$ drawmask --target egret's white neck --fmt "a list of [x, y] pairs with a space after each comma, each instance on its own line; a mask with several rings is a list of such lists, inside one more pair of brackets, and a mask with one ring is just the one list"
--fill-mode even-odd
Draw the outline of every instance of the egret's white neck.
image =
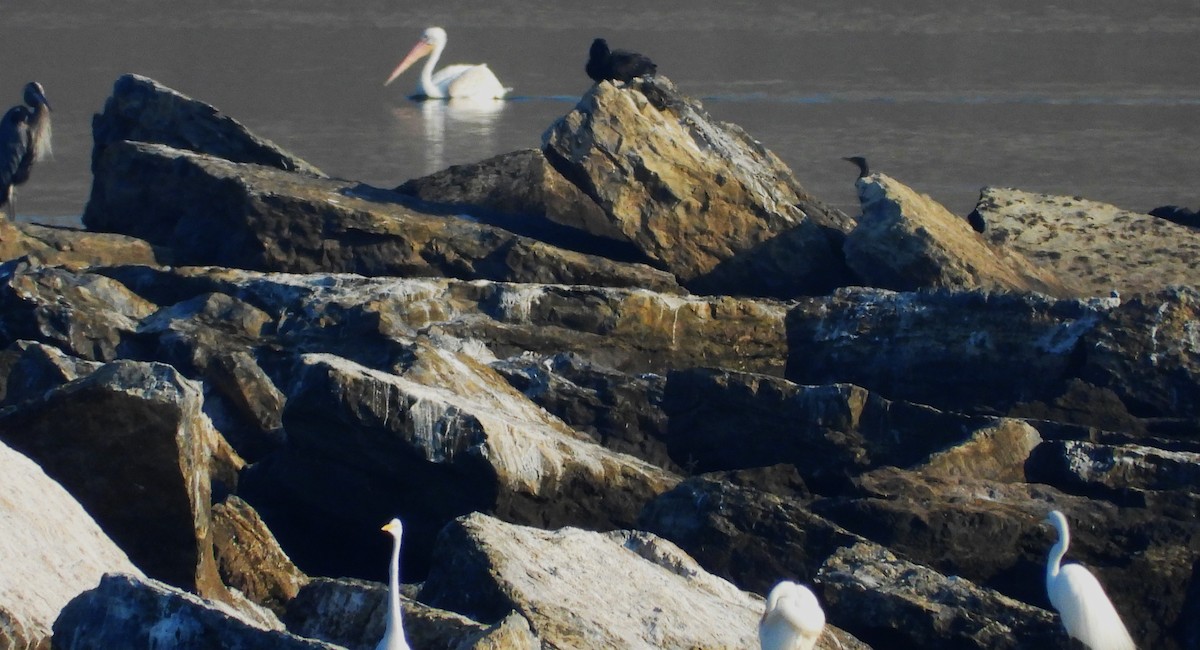
[[400, 539], [396, 538], [394, 542], [389, 573], [389, 605], [390, 615], [387, 619], [387, 626], [390, 630], [394, 625], [400, 626], [402, 613], [399, 594], [399, 567]]
[[1068, 529], [1064, 526], [1060, 526], [1055, 521], [1055, 527], [1058, 533], [1059, 538], [1055, 545], [1050, 550], [1047, 564], [1046, 577], [1048, 581], [1059, 574], [1061, 560], [1065, 553], [1070, 542], [1070, 537]]
[[429, 56], [426, 63], [422, 69], [420, 82], [422, 93], [426, 96], [432, 98], [441, 98], [444, 96], [440, 88], [435, 85], [432, 80], [433, 71], [442, 54], [446, 42], [442, 41], [435, 44], [433, 50]]

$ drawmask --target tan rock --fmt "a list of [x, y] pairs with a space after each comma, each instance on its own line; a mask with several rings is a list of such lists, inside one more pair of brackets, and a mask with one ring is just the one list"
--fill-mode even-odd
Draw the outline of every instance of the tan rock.
[[213, 506], [212, 515], [213, 547], [220, 573], [225, 583], [240, 590], [250, 600], [273, 611], [280, 616], [284, 613], [287, 604], [310, 579], [295, 566], [278, 544], [274, 536], [253, 508], [237, 496], [230, 496], [223, 502]]
[[982, 191], [977, 210], [987, 223], [986, 237], [994, 244], [1006, 246], [1023, 254], [1044, 268], [1080, 287], [1084, 295], [1106, 297], [1115, 289], [1121, 292], [1153, 292], [1174, 284], [1200, 286], [1200, 231], [1145, 214], [1126, 211], [1111, 205], [1080, 198], [1033, 193], [1009, 188], [986, 187]]
[[1018, 420], [1004, 419], [976, 430], [967, 441], [931, 456], [927, 462], [913, 469], [930, 476], [945, 479], [957, 477], [1013, 483], [1025, 481], [1025, 464], [1033, 450], [1043, 441], [1038, 431], [1028, 424]]
[[846, 262], [868, 285], [902, 291], [934, 288], [1035, 291], [1061, 297], [1073, 296], [1073, 290], [1050, 273], [1040, 270], [1020, 255], [989, 244], [963, 219], [952, 214], [928, 196], [917, 192], [885, 174], [876, 173], [856, 181], [862, 212], [858, 225], [845, 239]]

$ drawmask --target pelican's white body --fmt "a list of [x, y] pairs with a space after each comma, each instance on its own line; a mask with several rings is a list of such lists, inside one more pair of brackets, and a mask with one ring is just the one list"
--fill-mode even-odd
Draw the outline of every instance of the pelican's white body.
[[402, 622], [402, 615], [399, 591], [399, 557], [402, 534], [402, 524], [399, 519], [393, 519], [381, 529], [393, 536], [393, 548], [389, 570], [389, 582], [388, 611], [384, 636], [376, 646], [376, 650], [411, 650], [404, 633]]
[[1068, 526], [1065, 516], [1060, 511], [1052, 511], [1046, 519], [1057, 529], [1059, 539], [1049, 552], [1046, 574], [1046, 587], [1051, 604], [1059, 612], [1069, 636], [1077, 639], [1092, 650], [1135, 650], [1135, 645], [1120, 617], [1096, 577], [1083, 566], [1077, 564], [1059, 565], [1070, 541]]
[[825, 615], [815, 595], [806, 587], [790, 581], [783, 581], [776, 585], [768, 596], [765, 610], [759, 625], [759, 637], [762, 650], [812, 650], [825, 627]]
[[440, 27], [431, 27], [426, 29], [421, 38], [388, 78], [384, 85], [389, 84], [417, 60], [424, 56], [430, 56], [422, 69], [416, 92], [428, 98], [452, 98], [497, 99], [502, 98], [512, 89], [504, 87], [486, 64], [459, 64], [447, 66], [433, 73], [447, 42], [447, 33]]

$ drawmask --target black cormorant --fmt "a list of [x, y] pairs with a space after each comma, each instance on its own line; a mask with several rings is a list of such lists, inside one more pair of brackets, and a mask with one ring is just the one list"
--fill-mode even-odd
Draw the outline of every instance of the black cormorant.
[[647, 57], [639, 53], [622, 50], [610, 50], [608, 45], [604, 38], [596, 38], [591, 45], [588, 62], [585, 67], [586, 74], [596, 82], [607, 80], [618, 80], [626, 83], [637, 77], [654, 75], [657, 68], [656, 64]]

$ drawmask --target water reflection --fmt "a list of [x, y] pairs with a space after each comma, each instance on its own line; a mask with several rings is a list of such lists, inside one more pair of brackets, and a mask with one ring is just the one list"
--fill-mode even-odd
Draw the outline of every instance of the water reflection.
[[423, 137], [423, 157], [426, 174], [448, 167], [447, 153], [458, 151], [494, 151], [497, 146], [497, 125], [506, 105], [504, 100], [456, 98], [447, 100], [431, 100], [399, 106], [393, 110], [397, 131], [400, 137]]

